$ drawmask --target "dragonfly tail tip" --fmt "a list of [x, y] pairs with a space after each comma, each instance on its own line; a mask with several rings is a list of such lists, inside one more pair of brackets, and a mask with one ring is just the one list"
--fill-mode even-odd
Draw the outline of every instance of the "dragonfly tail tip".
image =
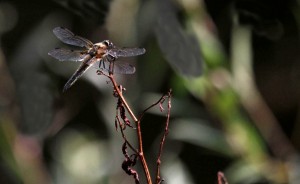
[[64, 86], [63, 91], [64, 94], [69, 88], [69, 86]]

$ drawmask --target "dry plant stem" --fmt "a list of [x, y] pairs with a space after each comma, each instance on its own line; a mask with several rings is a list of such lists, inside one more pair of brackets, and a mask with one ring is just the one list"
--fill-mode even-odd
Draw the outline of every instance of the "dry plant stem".
[[121, 121], [120, 121], [119, 117], [116, 117], [117, 120], [119, 125], [122, 136], [127, 145], [129, 146], [131, 150], [137, 154], [138, 154], [138, 152], [130, 143], [127, 139], [125, 135], [124, 131], [121, 125]]
[[140, 116], [140, 117], [138, 121], [142, 121], [141, 120], [146, 112], [150, 109], [159, 104], [159, 103], [163, 103], [166, 98], [166, 97], [170, 97], [171, 95], [171, 89], [168, 93], [168, 95], [163, 95], [158, 101], [154, 103], [150, 106], [144, 110]]
[[140, 122], [136, 117], [127, 103], [122, 94], [116, 82], [112, 73], [111, 72], [108, 76], [112, 83], [114, 87], [114, 88], [118, 95], [131, 117], [134, 121], [136, 125], [136, 129], [138, 138], [139, 149], [138, 150], [138, 155], [141, 161], [142, 165], [146, 178], [148, 184], [152, 184], [151, 176], [149, 171], [148, 167], [144, 154], [143, 150], [142, 137]]
[[167, 97], [168, 99], [168, 109], [166, 122], [165, 126], [165, 130], [162, 138], [160, 142], [160, 144], [158, 156], [157, 162], [156, 179], [156, 184], [160, 184], [162, 180], [161, 179], [160, 173], [161, 157], [166, 137], [168, 133], [168, 129], [170, 116], [171, 104], [171, 94], [172, 90], [170, 89], [167, 94], [163, 95], [156, 103], [154, 103], [150, 106], [144, 110], [140, 116], [139, 120], [140, 122], [146, 112], [150, 109], [159, 104], [165, 103], [164, 102]]
[[223, 172], [219, 171], [218, 174], [218, 184], [228, 184], [227, 180]]
[[161, 177], [160, 170], [161, 160], [161, 156], [163, 151], [163, 147], [165, 142], [166, 136], [167, 136], [169, 131], [168, 130], [170, 117], [171, 103], [171, 91], [170, 89], [166, 97], [168, 97], [168, 107], [167, 118], [166, 120], [164, 133], [161, 139], [160, 144], [158, 156], [157, 161], [156, 179], [156, 184], [160, 184], [162, 180]]

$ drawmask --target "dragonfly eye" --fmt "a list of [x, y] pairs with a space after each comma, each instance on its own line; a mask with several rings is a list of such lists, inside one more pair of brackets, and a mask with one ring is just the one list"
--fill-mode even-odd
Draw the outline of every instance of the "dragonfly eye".
[[114, 46], [112, 42], [108, 40], [104, 40], [103, 43], [109, 48], [113, 48], [113, 46]]

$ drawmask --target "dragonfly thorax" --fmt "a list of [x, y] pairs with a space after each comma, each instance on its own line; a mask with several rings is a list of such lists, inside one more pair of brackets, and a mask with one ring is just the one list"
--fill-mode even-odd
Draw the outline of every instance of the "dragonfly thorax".
[[94, 44], [92, 49], [95, 51], [94, 57], [95, 55], [97, 58], [101, 58], [106, 54], [107, 50], [107, 45], [102, 42], [100, 42], [95, 44]]

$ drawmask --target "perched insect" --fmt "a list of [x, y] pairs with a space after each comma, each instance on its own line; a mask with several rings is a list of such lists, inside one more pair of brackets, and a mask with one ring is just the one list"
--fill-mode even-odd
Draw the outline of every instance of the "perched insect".
[[86, 49], [79, 50], [65, 49], [61, 48], [57, 48], [47, 53], [60, 61], [78, 61], [83, 63], [80, 66], [76, 71], [71, 77], [65, 85], [63, 91], [65, 91], [73, 85], [76, 81], [86, 70], [92, 66], [96, 67], [98, 69], [106, 71], [110, 73], [127, 74], [133, 74], [135, 71], [135, 67], [127, 63], [115, 63], [117, 58], [122, 57], [130, 57], [144, 54], [146, 50], [143, 48], [118, 48], [113, 45], [113, 43], [108, 40], [93, 44], [91, 41], [82, 37], [76, 35], [69, 30], [65, 28], [61, 27], [57, 27], [53, 29], [53, 33], [55, 34], [58, 39], [67, 44], [80, 47], [84, 47]]

